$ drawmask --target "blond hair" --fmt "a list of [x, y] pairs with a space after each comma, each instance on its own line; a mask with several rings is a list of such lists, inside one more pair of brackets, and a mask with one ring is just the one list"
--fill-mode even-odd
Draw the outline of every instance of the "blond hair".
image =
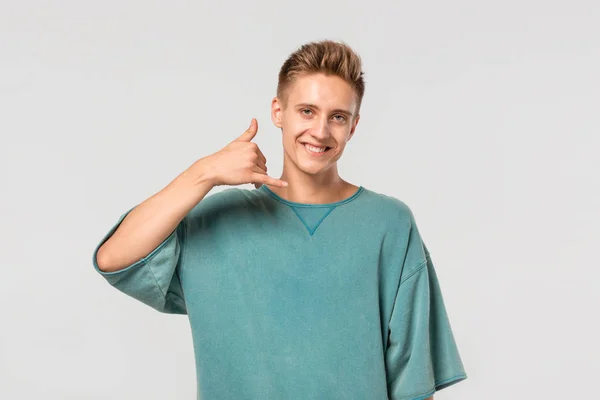
[[364, 74], [360, 57], [347, 43], [330, 40], [324, 40], [306, 43], [293, 52], [282, 65], [278, 77], [277, 96], [282, 102], [285, 108], [287, 103], [287, 89], [294, 83], [298, 76], [307, 74], [320, 73], [339, 77], [349, 84], [355, 91], [357, 98], [356, 115], [359, 112], [365, 89]]

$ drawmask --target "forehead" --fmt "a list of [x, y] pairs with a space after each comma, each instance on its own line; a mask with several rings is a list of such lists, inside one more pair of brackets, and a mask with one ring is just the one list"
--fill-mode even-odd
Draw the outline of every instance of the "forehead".
[[356, 105], [356, 94], [352, 87], [340, 77], [336, 76], [329, 76], [319, 73], [320, 74], [300, 75], [290, 87], [288, 93], [288, 105], [292, 107], [297, 104], [304, 103], [314, 104], [325, 109], [334, 109], [341, 108], [350, 110], [354, 110]]

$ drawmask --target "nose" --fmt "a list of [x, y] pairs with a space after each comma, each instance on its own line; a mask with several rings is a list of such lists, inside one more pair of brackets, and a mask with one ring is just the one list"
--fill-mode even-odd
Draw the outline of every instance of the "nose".
[[321, 142], [326, 141], [330, 136], [330, 130], [329, 121], [327, 117], [323, 117], [321, 118], [315, 119], [315, 124], [311, 130], [311, 134], [317, 139]]

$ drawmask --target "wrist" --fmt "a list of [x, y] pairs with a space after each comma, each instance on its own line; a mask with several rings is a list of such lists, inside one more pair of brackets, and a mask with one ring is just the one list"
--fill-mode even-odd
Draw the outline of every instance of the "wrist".
[[181, 178], [194, 187], [201, 189], [201, 191], [208, 191], [217, 185], [215, 173], [207, 158], [203, 158], [198, 160], [191, 166], [181, 174]]

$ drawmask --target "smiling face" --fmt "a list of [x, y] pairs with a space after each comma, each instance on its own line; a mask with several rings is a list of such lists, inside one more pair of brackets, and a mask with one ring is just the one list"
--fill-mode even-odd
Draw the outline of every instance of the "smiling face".
[[282, 129], [282, 136], [284, 152], [284, 175], [287, 169], [292, 168], [310, 175], [318, 175], [328, 173], [337, 174], [337, 162], [342, 155], [346, 145], [354, 133], [359, 117], [357, 113], [357, 95], [351, 86], [341, 78], [336, 76], [318, 73], [300, 75], [287, 91], [287, 99], [274, 98], [272, 102], [272, 120], [276, 126]]

